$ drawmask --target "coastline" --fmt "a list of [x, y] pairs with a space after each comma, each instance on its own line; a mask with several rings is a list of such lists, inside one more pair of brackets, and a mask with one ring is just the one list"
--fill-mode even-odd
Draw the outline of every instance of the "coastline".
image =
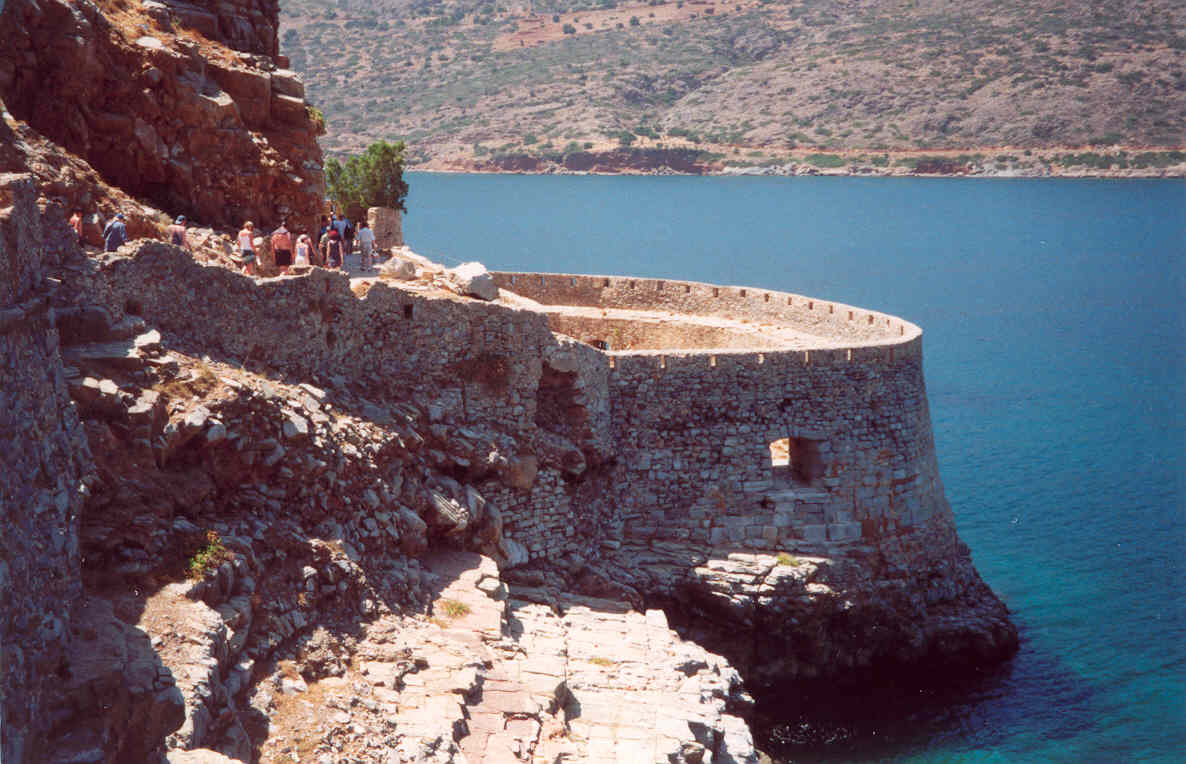
[[[1150, 179], [1186, 178], [1186, 147], [1110, 147], [1104, 151], [1082, 146], [1035, 150], [1009, 147], [923, 151], [873, 151], [843, 150], [807, 153], [802, 151], [758, 161], [725, 158], [725, 153], [684, 147], [627, 147], [601, 149], [567, 154], [506, 154], [490, 159], [448, 153], [408, 165], [408, 171], [442, 173], [548, 175], [657, 175], [781, 177], [814, 176], [857, 177], [956, 177], [1003, 178]], [[733, 147], [730, 152], [737, 155], [742, 149]]]
[[1186, 165], [1162, 170], [1117, 170], [1102, 172], [1045, 172], [1035, 168], [999, 171], [985, 170], [956, 173], [920, 173], [897, 168], [888, 171], [881, 168], [824, 169], [794, 165], [732, 166], [701, 172], [686, 172], [665, 168], [657, 170], [642, 170], [623, 168], [618, 170], [574, 171], [562, 167], [539, 170], [511, 170], [483, 167], [444, 167], [427, 164], [407, 167], [407, 172], [447, 175], [534, 175], [595, 176], [676, 176], [699, 177], [852, 177], [875, 178], [970, 178], [993, 179], [1057, 179], [1112, 180], [1186, 179]]

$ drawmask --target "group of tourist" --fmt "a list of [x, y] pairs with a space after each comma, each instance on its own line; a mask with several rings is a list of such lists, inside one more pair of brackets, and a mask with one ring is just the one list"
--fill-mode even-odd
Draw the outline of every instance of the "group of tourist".
[[[284, 222], [271, 234], [270, 241], [275, 263], [282, 275], [287, 274], [291, 266], [315, 266], [341, 270], [346, 270], [346, 256], [353, 252], [356, 238], [359, 244], [361, 255], [361, 271], [370, 271], [373, 267], [374, 234], [365, 220], [360, 221], [357, 228], [345, 217], [335, 215], [323, 216], [316, 247], [308, 234], [302, 233], [294, 238]], [[254, 274], [256, 261], [254, 225], [248, 220], [238, 235], [240, 258], [246, 273]]]
[[[270, 234], [270, 243], [276, 265], [282, 275], [287, 274], [292, 266], [316, 266], [342, 270], [346, 269], [346, 256], [353, 253], [357, 240], [361, 259], [360, 269], [365, 272], [374, 269], [374, 234], [365, 220], [360, 220], [357, 227], [346, 217], [335, 214], [322, 217], [316, 247], [308, 234], [302, 233], [294, 237], [284, 221]], [[257, 275], [257, 240], [254, 222], [246, 221], [237, 236], [237, 261], [248, 275]], [[118, 213], [104, 226], [103, 237], [105, 251], [114, 251], [127, 241], [126, 219], [124, 213]], [[192, 251], [187, 234], [187, 217], [180, 214], [168, 228], [169, 242]], [[68, 221], [81, 241], [83, 237], [83, 213], [77, 209]]]

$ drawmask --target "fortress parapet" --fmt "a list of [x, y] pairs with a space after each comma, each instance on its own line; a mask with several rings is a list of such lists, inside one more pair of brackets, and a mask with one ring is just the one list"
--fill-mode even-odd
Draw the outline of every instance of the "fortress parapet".
[[520, 457], [539, 461], [538, 473], [529, 484], [484, 480], [480, 491], [503, 510], [507, 537], [522, 545], [528, 558], [551, 558], [608, 544], [665, 541], [748, 549], [821, 551], [835, 544], [872, 543], [909, 532], [934, 518], [951, 523], [937, 468], [923, 376], [920, 329], [903, 319], [830, 301], [761, 289], [618, 277], [498, 273], [494, 278], [507, 292], [493, 304], [381, 279], [355, 294], [347, 276], [318, 269], [306, 276], [258, 280], [194, 262], [188, 254], [164, 244], [142, 243], [133, 254], [106, 258], [99, 270], [111, 311], [137, 313], [166, 333], [222, 359], [262, 359], [278, 373], [298, 378], [330, 374], [382, 385], [430, 410], [444, 423], [507, 433], [519, 443]]
[[897, 317], [816, 298], [761, 289], [667, 280], [560, 274], [497, 273], [498, 285], [538, 304], [553, 330], [602, 349], [608, 370], [606, 391], [616, 460], [613, 502], [622, 516], [626, 537], [639, 541], [665, 540], [762, 549], [814, 548], [876, 539], [908, 530], [937, 515], [950, 517], [937, 468], [922, 368], [920, 328]]

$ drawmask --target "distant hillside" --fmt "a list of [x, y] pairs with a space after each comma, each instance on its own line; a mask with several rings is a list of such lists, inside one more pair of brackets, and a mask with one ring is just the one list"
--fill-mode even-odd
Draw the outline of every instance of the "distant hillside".
[[805, 156], [849, 156], [861, 152], [957, 152], [1004, 146], [1021, 152], [1107, 145], [1151, 153], [1186, 146], [1186, 4], [1176, 0], [1099, 3], [1076, 0], [765, 0], [659, 0], [630, 5], [612, 0], [537, 0], [533, 6], [488, 0], [289, 0], [282, 11], [281, 48], [304, 75], [311, 100], [323, 109], [330, 129], [322, 144], [330, 154], [360, 149], [375, 139], [406, 139], [415, 163], [435, 167], [521, 162], [524, 155], [556, 161], [579, 152], [605, 152], [622, 146], [696, 150], [710, 160], [759, 165]]

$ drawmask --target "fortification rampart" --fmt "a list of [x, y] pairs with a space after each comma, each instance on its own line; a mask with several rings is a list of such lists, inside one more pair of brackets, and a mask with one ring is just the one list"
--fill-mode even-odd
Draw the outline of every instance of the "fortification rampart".
[[131, 312], [163, 331], [169, 346], [256, 369], [294, 383], [335, 378], [364, 390], [386, 390], [393, 398], [414, 400], [426, 408], [434, 427], [474, 443], [472, 465], [439, 465], [481, 473], [484, 460], [495, 454], [514, 461], [521, 454], [538, 463], [538, 475], [527, 485], [482, 484], [482, 492], [505, 512], [506, 536], [522, 545], [532, 557], [554, 557], [597, 543], [580, 535], [583, 520], [573, 504], [574, 488], [568, 479], [611, 456], [606, 356], [590, 347], [555, 338], [541, 313], [457, 297], [435, 289], [391, 286], [380, 280], [356, 295], [346, 274], [319, 269], [302, 276], [258, 280], [224, 268], [196, 263], [188, 252], [160, 242], [138, 242], [100, 260], [92, 295], [116, 315]]
[[770, 327], [790, 327], [803, 335], [805, 344], [819, 348], [836, 348], [899, 345], [921, 335], [919, 327], [894, 316], [812, 297], [749, 287], [723, 286], [684, 281], [585, 275], [500, 272], [493, 275], [498, 286], [548, 306], [567, 306], [642, 311], [665, 311], [686, 316], [707, 317]]
[[[243, 364], [259, 363], [293, 379], [334, 376], [404, 392], [431, 407], [434, 421], [511, 433], [541, 466], [531, 485], [489, 484], [482, 489], [504, 512], [508, 535], [535, 557], [552, 557], [605, 540], [581, 536], [584, 529], [616, 527], [626, 540], [670, 540], [777, 550], [870, 540], [910, 528], [947, 509], [938, 475], [922, 371], [921, 331], [901, 319], [843, 305], [765, 290], [639, 279], [545, 275], [497, 274], [498, 282], [546, 305], [540, 310], [470, 300], [380, 281], [355, 294], [346, 276], [317, 269], [307, 276], [260, 280], [193, 262], [187, 253], [156, 243], [139, 245], [135, 257], [113, 256], [102, 264], [105, 297], [113, 310], [138, 313], [182, 343]], [[601, 352], [589, 345], [556, 336], [549, 327], [581, 338], [583, 328], [601, 331], [602, 313], [664, 312], [663, 330], [673, 346]], [[591, 467], [597, 467], [597, 489], [585, 495]]]
[[[912, 527], [939, 513], [948, 513], [935, 457], [922, 368], [921, 329], [893, 316], [814, 298], [745, 287], [727, 287], [678, 281], [555, 274], [499, 273], [497, 283], [544, 305], [554, 330], [606, 346], [614, 438], [618, 456], [613, 503], [622, 513], [624, 535], [640, 540], [670, 540], [771, 549], [871, 540]], [[634, 311], [657, 324], [641, 331], [623, 312]], [[703, 325], [706, 318], [722, 320], [718, 325]]]

